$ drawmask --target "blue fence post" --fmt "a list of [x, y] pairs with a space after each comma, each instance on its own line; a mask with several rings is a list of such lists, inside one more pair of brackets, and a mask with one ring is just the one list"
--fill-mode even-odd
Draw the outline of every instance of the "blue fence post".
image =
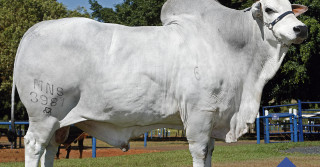
[[299, 136], [299, 142], [303, 142], [304, 141], [303, 136], [303, 129], [302, 114], [302, 109], [301, 100], [298, 100], [298, 122]]
[[266, 126], [265, 131], [266, 135], [266, 139], [265, 143], [270, 143], [270, 138], [269, 125], [269, 120], [268, 119], [270, 118], [265, 118], [266, 120]]
[[92, 158], [96, 158], [96, 138], [92, 137]]
[[[289, 117], [290, 123], [290, 131], [291, 141], [293, 142], [294, 141], [294, 137], [293, 122], [294, 116], [292, 115]], [[293, 113], [293, 109], [291, 108], [289, 108], [289, 114], [294, 114]]]
[[298, 141], [298, 137], [297, 132], [298, 131], [297, 128], [297, 117], [298, 116], [294, 115], [293, 123], [294, 127], [294, 142], [297, 142]]
[[[265, 130], [266, 126], [265, 128], [266, 124], [265, 118], [262, 118], [263, 134], [264, 140], [265, 143], [266, 139], [266, 135]], [[261, 116], [265, 116], [265, 108], [262, 109], [263, 112], [262, 113], [263, 115]]]
[[151, 140], [153, 136], [153, 131], [151, 129], [150, 136]]
[[[269, 124], [269, 120], [268, 119], [270, 118], [267, 117], [263, 119], [265, 119], [265, 143], [270, 143], [270, 139]], [[265, 116], [268, 116], [269, 115], [268, 110], [265, 110]]]
[[258, 113], [256, 120], [256, 130], [257, 140], [257, 144], [260, 144], [260, 122], [259, 115]]
[[147, 140], [148, 132], [144, 133], [144, 147], [147, 147]]
[[292, 123], [293, 125], [293, 120], [291, 119], [293, 119], [291, 115], [290, 120], [290, 131], [291, 141], [294, 141], [293, 136], [294, 138], [294, 132], [293, 127]]

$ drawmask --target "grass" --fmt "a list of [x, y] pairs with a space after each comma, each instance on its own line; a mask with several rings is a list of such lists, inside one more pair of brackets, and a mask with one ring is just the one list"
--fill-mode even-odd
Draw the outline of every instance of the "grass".
[[[316, 154], [286, 153], [282, 151], [290, 148], [297, 147], [320, 146], [320, 140], [315, 142], [289, 143], [258, 144], [229, 145], [220, 145], [216, 146], [213, 156], [213, 166], [223, 167], [228, 166], [234, 167], [239, 166], [259, 166], [257, 167], [266, 166], [277, 166], [286, 156], [297, 166], [307, 167], [312, 166], [320, 166], [320, 153]], [[130, 155], [111, 157], [79, 159], [72, 159], [56, 160], [54, 167], [80, 167], [84, 166], [95, 167], [125, 167], [129, 166], [150, 167], [192, 167], [192, 159], [188, 149], [182, 150], [161, 152]], [[17, 167], [24, 166], [24, 163], [0, 163], [0, 166]]]

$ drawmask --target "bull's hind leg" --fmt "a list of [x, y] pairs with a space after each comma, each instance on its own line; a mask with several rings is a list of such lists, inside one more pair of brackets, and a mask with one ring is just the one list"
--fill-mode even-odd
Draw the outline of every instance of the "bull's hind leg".
[[[29, 123], [30, 125], [27, 133], [25, 137], [24, 136], [25, 148], [25, 166], [28, 167], [38, 167], [39, 162], [40, 158], [44, 152], [50, 141], [55, 131], [55, 130], [59, 128], [59, 124], [58, 120], [52, 117], [48, 117], [36, 118], [29, 117]], [[54, 156], [56, 154], [53, 154], [53, 158]]]
[[49, 144], [47, 146], [41, 158], [41, 167], [52, 167], [54, 162], [54, 158], [58, 151], [59, 145], [59, 144], [52, 140], [54, 140], [54, 137]]
[[52, 167], [54, 162], [54, 158], [58, 151], [59, 147], [59, 145], [65, 141], [68, 137], [70, 127], [68, 126], [66, 127], [61, 128], [57, 130], [56, 130], [46, 148], [41, 158], [41, 166], [44, 167]]
[[189, 149], [193, 159], [193, 167], [205, 167], [203, 166], [210, 167], [211, 165], [211, 157], [213, 149], [214, 144], [213, 141], [210, 136], [211, 136], [213, 121], [213, 112], [201, 111], [196, 113], [194, 112], [189, 114], [187, 122], [185, 122], [186, 132], [187, 137], [189, 144]]

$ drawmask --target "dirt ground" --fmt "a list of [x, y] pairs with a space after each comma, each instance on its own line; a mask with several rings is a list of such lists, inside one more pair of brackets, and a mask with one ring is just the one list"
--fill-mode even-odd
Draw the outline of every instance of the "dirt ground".
[[[118, 148], [113, 148], [106, 144], [102, 142], [97, 142], [97, 146], [96, 155], [98, 157], [105, 157], [116, 156], [136, 154], [147, 153], [167, 151], [184, 149], [188, 149], [188, 145], [187, 142], [183, 141], [172, 142], [168, 145], [163, 142], [156, 143], [148, 142], [147, 148], [143, 147], [143, 141], [138, 142], [132, 142], [130, 150], [127, 152], [123, 152]], [[0, 163], [5, 162], [20, 162], [24, 161], [24, 148], [18, 149], [11, 149], [8, 141], [6, 137], [0, 137]], [[83, 151], [83, 158], [88, 158], [92, 157], [91, 139], [85, 139], [84, 146], [86, 147]], [[72, 150], [70, 153], [70, 159], [75, 159], [81, 157], [78, 149], [77, 144], [72, 144]], [[222, 142], [216, 142], [215, 145], [227, 145], [250, 144], [255, 144], [257, 141], [240, 141], [236, 143], [229, 144]], [[60, 159], [65, 159], [67, 153], [65, 149], [61, 147], [60, 152]]]
[[[187, 149], [189, 148], [185, 145], [165, 146], [149, 146], [145, 148], [143, 146], [143, 142], [139, 142], [139, 144], [130, 148], [131, 149], [127, 152], [123, 152], [118, 148], [113, 148], [106, 145], [102, 145], [102, 146], [97, 145], [96, 153], [96, 157], [106, 157], [115, 156], [128, 155], [135, 154], [148, 153], [166, 151], [182, 149]], [[23, 148], [19, 149], [10, 149], [10, 143], [8, 142], [6, 137], [1, 137], [0, 140], [0, 163], [5, 162], [20, 162], [24, 161], [24, 150]], [[83, 151], [83, 158], [88, 158], [92, 157], [92, 149], [90, 144], [90, 146], [86, 145], [86, 143], [90, 143], [92, 139], [85, 139], [85, 148]], [[80, 155], [77, 144], [72, 144], [72, 149], [69, 156], [70, 159], [75, 159], [80, 157]], [[60, 149], [60, 154], [59, 158], [61, 159], [65, 159], [67, 152], [64, 147]]]
[[[118, 148], [107, 148], [103, 149], [97, 149], [96, 152], [96, 156], [99, 157], [119, 156], [122, 155], [139, 154], [143, 153], [160, 152], [160, 150], [137, 149], [131, 149], [127, 152], [123, 152]], [[24, 149], [0, 149], [0, 154], [1, 160], [0, 158], [0, 163], [5, 162], [19, 162], [24, 161]], [[70, 153], [70, 159], [80, 158], [79, 157], [79, 151], [73, 149]], [[83, 158], [87, 158], [92, 157], [92, 153], [91, 149], [85, 149], [87, 150], [83, 150]], [[61, 149], [60, 152], [60, 159], [65, 159], [66, 153], [65, 149]]]

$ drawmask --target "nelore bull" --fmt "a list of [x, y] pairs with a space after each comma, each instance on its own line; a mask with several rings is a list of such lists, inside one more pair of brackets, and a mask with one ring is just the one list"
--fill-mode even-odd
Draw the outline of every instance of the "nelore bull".
[[295, 17], [307, 11], [307, 7], [300, 5], [291, 5], [288, 0], [262, 0], [253, 4], [251, 8], [243, 10], [234, 10], [223, 6], [214, 0], [168, 0], [162, 8], [161, 15], [163, 26], [143, 27], [130, 27], [114, 24], [107, 24], [84, 18], [72, 18], [40, 22], [29, 29], [22, 39], [16, 56], [13, 83], [13, 93], [16, 86], [21, 99], [28, 111], [30, 126], [25, 138], [25, 166], [36, 167], [40, 159], [43, 166], [52, 166], [58, 148], [56, 131], [68, 131], [67, 126], [73, 124], [93, 136], [125, 151], [129, 150], [129, 140], [145, 132], [158, 128], [185, 128], [194, 167], [210, 166], [215, 137], [230, 142], [236, 142], [239, 137], [247, 132], [247, 125], [253, 123], [257, 114], [263, 88], [267, 81], [274, 76], [284, 58], [289, 46], [293, 43], [299, 44], [307, 38], [308, 31], [306, 26]]

